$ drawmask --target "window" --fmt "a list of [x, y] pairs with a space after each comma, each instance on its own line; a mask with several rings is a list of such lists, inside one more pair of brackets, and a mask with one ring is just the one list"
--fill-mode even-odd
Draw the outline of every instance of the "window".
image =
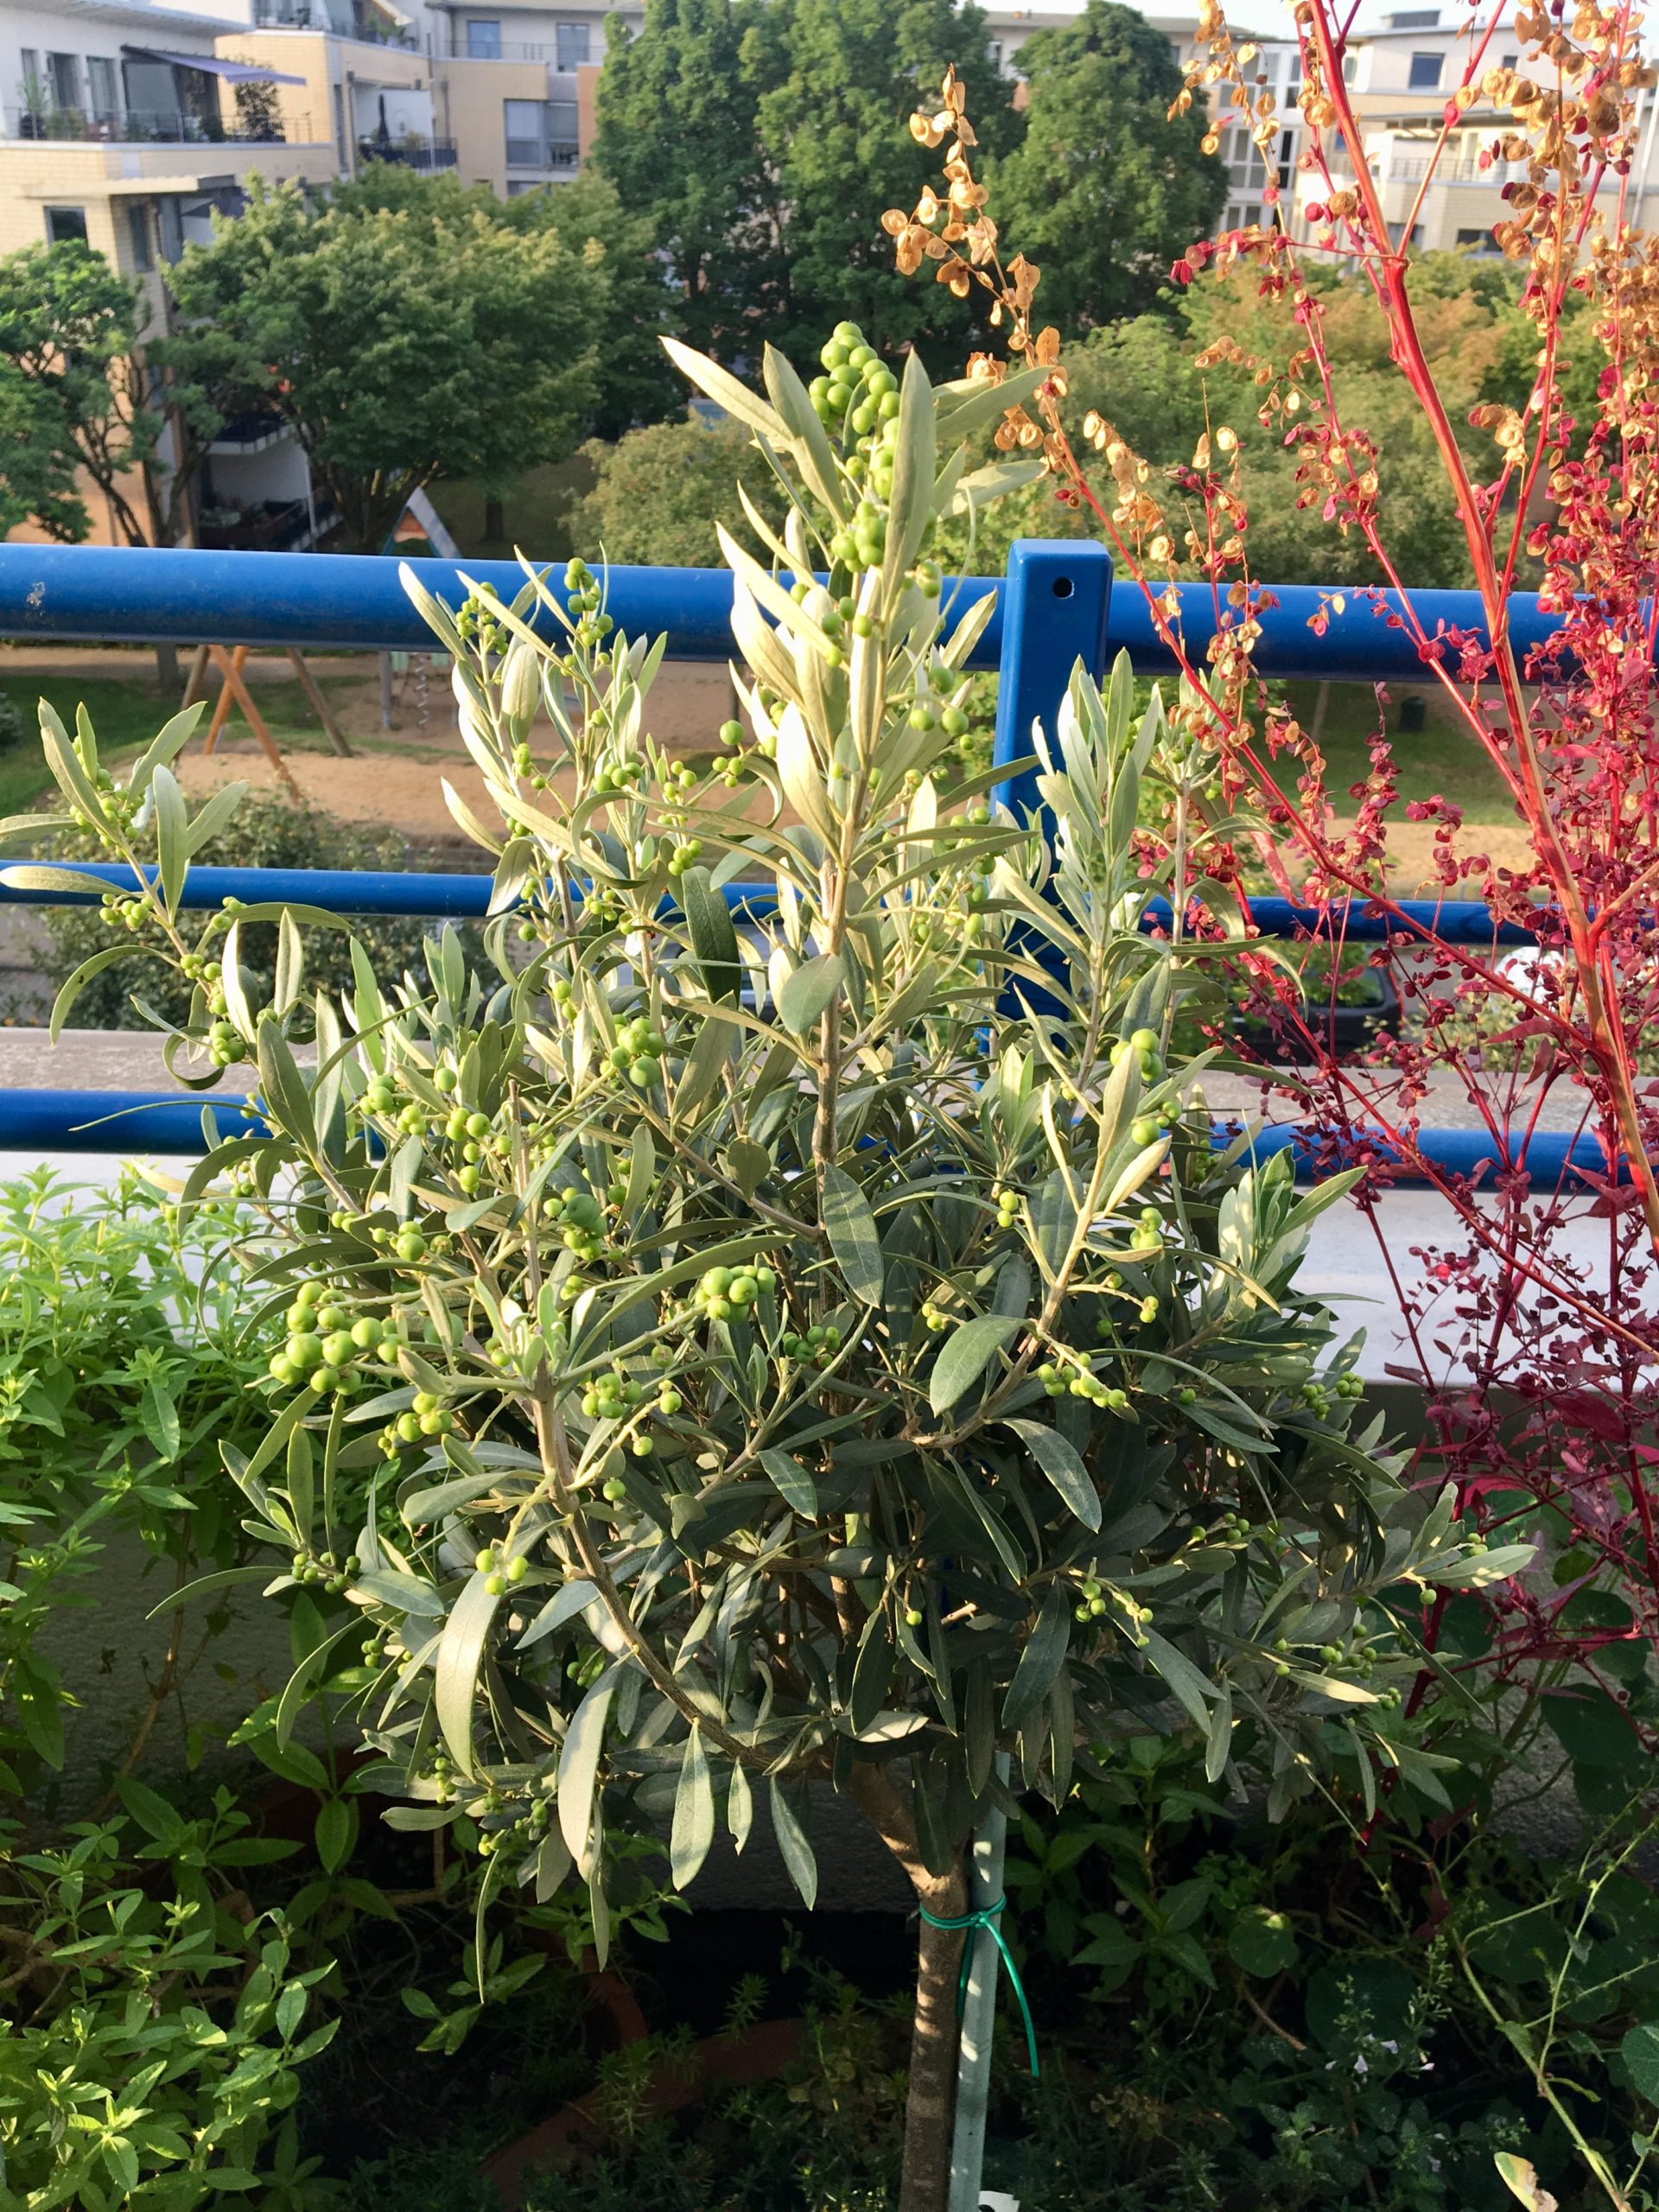
[[80, 207], [49, 207], [45, 210], [48, 240], [51, 245], [73, 241], [87, 243], [87, 228], [85, 208]]
[[183, 254], [184, 239], [179, 200], [175, 198], [162, 198], [156, 203], [162, 257], [170, 264], [179, 262]]
[[146, 272], [154, 269], [155, 262], [149, 209], [142, 201], [128, 205], [127, 215], [131, 268], [137, 272]]
[[1491, 252], [1496, 250], [1491, 228], [1460, 228], [1457, 231], [1455, 242], [1458, 247], [1470, 249], [1481, 252]]
[[504, 100], [505, 156], [508, 166], [548, 167], [547, 128], [547, 103], [543, 101]]
[[499, 20], [471, 19], [467, 23], [467, 51], [468, 59], [501, 59], [500, 23]]
[[989, 43], [989, 54], [994, 67], [1000, 72], [1003, 65], [1003, 46], [1001, 41], [994, 41]]
[[575, 149], [579, 137], [578, 103], [574, 100], [553, 100], [546, 103], [547, 133], [550, 143], [556, 146], [564, 145]]
[[28, 104], [31, 89], [39, 88], [41, 82], [39, 50], [23, 48], [20, 52], [20, 67], [25, 100]]
[[1343, 60], [1342, 71], [1344, 84], [1351, 86], [1357, 79], [1358, 67], [1358, 60], [1357, 56], [1351, 54], [1345, 54]]
[[1517, 68], [1520, 58], [1519, 53], [1512, 52], [1503, 54], [1501, 65], [1504, 69], [1512, 71]]
[[588, 24], [561, 23], [556, 25], [556, 67], [560, 73], [569, 73], [589, 63], [591, 31]]
[[114, 119], [119, 112], [116, 86], [115, 66], [111, 60], [103, 57], [88, 57], [87, 70], [90, 103], [93, 114], [100, 119]]
[[1416, 53], [1410, 54], [1409, 60], [1408, 88], [1414, 90], [1433, 90], [1440, 87], [1444, 58], [1440, 53]]
[[64, 54], [48, 54], [47, 65], [49, 92], [54, 104], [60, 109], [72, 109], [79, 106], [80, 99], [79, 59], [74, 55]]

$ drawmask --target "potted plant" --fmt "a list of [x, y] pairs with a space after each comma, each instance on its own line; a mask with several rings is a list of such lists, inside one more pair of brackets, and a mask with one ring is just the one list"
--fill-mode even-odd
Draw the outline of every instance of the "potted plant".
[[251, 909], [188, 932], [179, 902], [203, 817], [191, 817], [169, 768], [190, 722], [169, 724], [119, 791], [99, 769], [91, 728], [45, 734], [72, 815], [124, 857], [140, 806], [156, 823], [159, 874], [135, 899], [197, 988], [172, 1049], [256, 1066], [268, 1129], [225, 1133], [181, 1192], [187, 1207], [226, 1185], [264, 1207], [271, 1243], [250, 1271], [250, 1298], [274, 1332], [268, 1438], [231, 1465], [282, 1568], [270, 1585], [332, 1606], [330, 1630], [293, 1680], [357, 1644], [377, 1675], [363, 1718], [394, 1825], [476, 1833], [493, 1889], [586, 1884], [602, 1950], [614, 1839], [666, 1832], [674, 1882], [690, 1883], [723, 1827], [741, 1851], [763, 1808], [804, 1900], [817, 1892], [807, 1787], [827, 1783], [856, 1805], [906, 1871], [921, 1911], [902, 2212], [940, 2212], [947, 2180], [969, 1840], [995, 1807], [1069, 1790], [1079, 1746], [1131, 1721], [1201, 1730], [1212, 1779], [1258, 1759], [1277, 1808], [1312, 1786], [1333, 1747], [1395, 1764], [1421, 1756], [1403, 1700], [1422, 1589], [1511, 1571], [1455, 1527], [1449, 1501], [1406, 1491], [1360, 1410], [1355, 1352], [1294, 1283], [1308, 1224], [1348, 1180], [1299, 1196], [1284, 1160], [1253, 1166], [1247, 1140], [1220, 1147], [1171, 1024], [1217, 982], [1181, 940], [1140, 926], [1168, 870], [1145, 873], [1134, 839], [1141, 782], [1164, 771], [1162, 705], [1133, 720], [1126, 664], [1103, 692], [1079, 666], [1055, 731], [1036, 733], [1046, 823], [1017, 820], [989, 798], [995, 771], [944, 785], [985, 602], [962, 613], [929, 550], [941, 519], [995, 499], [1028, 464], [967, 473], [963, 442], [1024, 389], [893, 376], [844, 324], [810, 387], [769, 351], [764, 397], [677, 346], [691, 381], [753, 431], [767, 488], [739, 495], [768, 560], [721, 536], [734, 575], [739, 720], [706, 772], [667, 757], [645, 734], [660, 645], [621, 637], [584, 564], [450, 611], [408, 582], [453, 661], [462, 728], [498, 820], [450, 804], [497, 868], [485, 963], [448, 933], [418, 974], [378, 974], [359, 947], [350, 992], [306, 992], [303, 934], [334, 917], [287, 911], [273, 992], [258, 1002], [239, 953]]

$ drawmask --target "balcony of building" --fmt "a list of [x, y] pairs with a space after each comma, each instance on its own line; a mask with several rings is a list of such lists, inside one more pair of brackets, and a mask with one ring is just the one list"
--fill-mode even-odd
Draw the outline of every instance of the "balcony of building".
[[95, 110], [81, 108], [40, 108], [22, 105], [0, 109], [5, 138], [14, 141], [124, 144], [223, 145], [308, 143], [327, 135], [314, 127], [309, 116], [263, 119], [252, 124], [178, 108]]
[[380, 3], [382, 0], [253, 0], [252, 28], [257, 30], [277, 29], [312, 31], [404, 51], [420, 52], [422, 44], [411, 23], [402, 13]]

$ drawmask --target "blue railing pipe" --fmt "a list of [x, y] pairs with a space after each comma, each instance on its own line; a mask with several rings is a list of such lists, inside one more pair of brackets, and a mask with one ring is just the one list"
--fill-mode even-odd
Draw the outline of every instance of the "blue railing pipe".
[[[194, 643], [204, 639], [260, 646], [352, 650], [432, 650], [435, 639], [403, 590], [392, 560], [355, 556], [0, 544], [0, 637]], [[1263, 675], [1281, 679], [1430, 680], [1409, 630], [1389, 623], [1401, 613], [1398, 596], [1346, 588], [1340, 613], [1316, 587], [1271, 588], [1255, 658]], [[731, 575], [722, 569], [613, 569], [607, 580], [610, 612], [630, 635], [665, 633], [674, 658], [721, 662], [730, 656]], [[1127, 649], [1138, 671], [1168, 675], [1173, 664], [1137, 586], [1113, 591], [1101, 650], [1104, 662]], [[524, 581], [516, 563], [423, 561], [410, 564], [429, 590], [454, 607], [466, 596], [461, 570], [512, 599]], [[1481, 604], [1475, 592], [1430, 591], [1411, 594], [1411, 606], [1427, 632], [1465, 631], [1484, 637]], [[1178, 586], [1187, 653], [1200, 668], [1217, 624], [1217, 601], [1207, 586]], [[1529, 594], [1510, 600], [1510, 635], [1523, 658], [1560, 625]], [[1021, 556], [1082, 564], [1107, 560], [1102, 548], [1079, 541], [1025, 541]], [[974, 668], [999, 667], [1010, 607], [1007, 594], [972, 656]], [[1001, 579], [971, 578], [960, 586], [961, 603], [1001, 588]], [[1324, 633], [1309, 626], [1324, 613]]]
[[[488, 912], [490, 874], [198, 867], [190, 869], [181, 905], [185, 911], [215, 911], [231, 898], [245, 905], [289, 903], [353, 917], [404, 917], [425, 919], [482, 919]], [[1345, 944], [1411, 944], [1431, 932], [1447, 944], [1473, 946], [1535, 944], [1537, 934], [1510, 920], [1495, 924], [1484, 902], [1405, 899], [1389, 913], [1369, 912], [1362, 901], [1332, 910], [1337, 931]], [[1332, 938], [1332, 919], [1320, 910], [1274, 897], [1253, 899], [1250, 911], [1261, 935], [1268, 938]], [[88, 890], [22, 887], [7, 880], [6, 863], [0, 859], [0, 906], [92, 906], [99, 896]], [[78, 861], [61, 863], [65, 878], [92, 876], [116, 891], [130, 893], [140, 888], [138, 873], [121, 864]], [[728, 905], [758, 918], [770, 910], [776, 894], [769, 884], [738, 881], [724, 887]], [[1167, 928], [1172, 916], [1166, 901], [1148, 904], [1147, 925]], [[52, 862], [12, 861], [35, 875]], [[156, 870], [146, 867], [143, 875], [153, 882]]]

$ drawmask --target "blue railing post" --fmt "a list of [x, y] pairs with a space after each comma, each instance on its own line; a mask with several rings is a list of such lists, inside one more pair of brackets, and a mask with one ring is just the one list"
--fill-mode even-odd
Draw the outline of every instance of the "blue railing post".
[[[1112, 582], [1111, 559], [1103, 546], [1082, 541], [1023, 540], [1012, 546], [1001, 595], [1001, 658], [993, 763], [1000, 767], [1032, 753], [1032, 725], [1039, 720], [1051, 735], [1075, 664], [1080, 657], [1096, 677], [1103, 674]], [[1037, 808], [1035, 777], [1029, 772], [998, 783], [995, 797], [1019, 817]]]

